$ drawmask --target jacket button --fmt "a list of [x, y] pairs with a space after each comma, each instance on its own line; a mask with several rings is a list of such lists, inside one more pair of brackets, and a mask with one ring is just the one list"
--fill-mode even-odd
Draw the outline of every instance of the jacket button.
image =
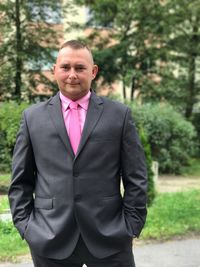
[[73, 176], [76, 177], [80, 176], [79, 175], [79, 172], [73, 172]]
[[77, 202], [81, 200], [81, 195], [75, 195], [74, 200]]

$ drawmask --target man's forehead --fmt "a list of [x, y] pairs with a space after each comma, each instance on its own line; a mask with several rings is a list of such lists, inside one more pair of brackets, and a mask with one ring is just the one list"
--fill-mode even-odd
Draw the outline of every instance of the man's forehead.
[[80, 59], [76, 61], [66, 59], [62, 58], [64, 59], [59, 60], [59, 63], [62, 65], [68, 65], [72, 66], [70, 65], [75, 66], [86, 65], [87, 64], [86, 61], [81, 61]]
[[88, 61], [89, 60], [93, 65], [93, 60], [92, 55], [88, 49], [87, 48], [75, 49], [74, 49], [70, 47], [64, 47], [59, 51], [58, 56], [59, 61], [73, 61], [77, 59], [80, 62]]

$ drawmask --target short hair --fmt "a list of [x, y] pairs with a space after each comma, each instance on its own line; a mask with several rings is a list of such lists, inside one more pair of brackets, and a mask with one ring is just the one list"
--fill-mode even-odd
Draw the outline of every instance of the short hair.
[[91, 58], [94, 65], [94, 61], [93, 56], [91, 50], [84, 42], [77, 40], [70, 40], [65, 42], [61, 45], [60, 50], [66, 47], [69, 47], [76, 50], [83, 49], [87, 49], [91, 56]]
[[78, 49], [76, 50], [81, 49], [82, 49], [86, 48], [91, 54], [91, 51], [89, 47], [83, 42], [78, 40], [70, 40], [65, 42], [61, 45], [60, 50], [65, 47], [69, 47], [73, 49]]

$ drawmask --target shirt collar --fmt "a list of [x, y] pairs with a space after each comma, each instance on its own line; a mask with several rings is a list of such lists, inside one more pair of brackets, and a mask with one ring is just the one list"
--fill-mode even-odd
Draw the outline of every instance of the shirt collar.
[[[77, 102], [81, 107], [87, 111], [89, 103], [89, 100], [91, 95], [91, 91], [89, 91], [86, 95], [74, 102]], [[62, 107], [64, 111], [68, 109], [67, 108], [69, 107], [69, 105], [72, 101], [72, 100], [65, 96], [60, 92], [59, 93], [62, 105]]]

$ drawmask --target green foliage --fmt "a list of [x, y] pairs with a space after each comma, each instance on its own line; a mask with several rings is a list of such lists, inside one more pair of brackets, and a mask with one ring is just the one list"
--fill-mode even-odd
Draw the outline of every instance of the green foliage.
[[0, 142], [0, 170], [1, 172], [5, 171], [9, 171], [11, 167], [11, 158], [14, 146], [16, 140], [16, 136], [19, 126], [19, 124], [22, 112], [27, 106], [27, 103], [21, 103], [19, 106], [17, 103], [13, 102], [3, 102], [5, 103], [0, 103], [0, 137], [1, 135]]
[[200, 219], [199, 221], [200, 208], [199, 204], [200, 200], [200, 190], [191, 190], [189, 191], [174, 193], [163, 193], [158, 195], [153, 204], [148, 211], [147, 221], [144, 229], [141, 236], [142, 239], [154, 239], [163, 240], [178, 235], [183, 235], [192, 232], [200, 232]]
[[0, 194], [7, 194], [7, 193], [9, 186], [11, 178], [11, 175], [9, 174], [0, 174]]
[[4, 222], [0, 220], [0, 261], [12, 261], [12, 262], [16, 261], [16, 258], [17, 256], [27, 254], [29, 251], [28, 247], [26, 242], [21, 240], [21, 238], [17, 231], [13, 226], [12, 222]]
[[[157, 0], [152, 1], [146, 0], [131, 0], [126, 1], [122, 0], [101, 0], [93, 1], [75, 0], [76, 3], [88, 6], [90, 10], [90, 19], [86, 26], [92, 25], [93, 29], [92, 33], [89, 37], [89, 42], [94, 45], [95, 49], [96, 62], [101, 65], [99, 76], [100, 80], [108, 83], [120, 80], [123, 85], [123, 90], [124, 100], [127, 96], [126, 89], [131, 87], [131, 100], [140, 96], [139, 101], [142, 97], [143, 102], [150, 102], [154, 101], [159, 102], [164, 100], [176, 106], [177, 110], [181, 111], [187, 118], [191, 118], [194, 106], [199, 101], [200, 89], [198, 80], [199, 70], [200, 42], [200, 19], [199, 15], [200, 11], [200, 7], [199, 0], [193, 0], [189, 1], [185, 0], [161, 1]], [[106, 28], [106, 34], [100, 32]], [[134, 95], [135, 90], [140, 93]]]
[[184, 176], [195, 177], [199, 178], [200, 176], [200, 158], [196, 159], [194, 158], [190, 160], [188, 164], [188, 166], [184, 167], [183, 170], [183, 174]]
[[197, 150], [199, 157], [200, 155], [200, 112], [197, 112], [193, 114], [191, 121], [195, 127], [197, 132], [197, 140], [198, 138], [197, 142], [197, 146], [198, 152]]
[[[198, 233], [200, 230], [200, 219], [199, 221], [200, 208], [199, 204], [200, 200], [200, 190], [191, 190], [189, 191], [174, 193], [166, 193], [158, 194], [154, 201], [152, 205], [148, 210], [147, 221], [143, 231], [140, 238], [146, 240], [150, 239], [163, 240], [171, 238], [178, 235], [183, 235], [190, 233]], [[27, 254], [28, 252], [28, 247], [25, 241], [22, 241], [17, 231], [11, 222], [4, 222], [0, 221], [0, 261], [16, 261], [17, 256]]]
[[135, 121], [138, 128], [143, 127], [144, 129], [150, 144], [152, 155], [152, 159], [159, 162], [159, 171], [162, 173], [181, 173], [182, 167], [187, 165], [190, 158], [194, 153], [195, 149], [195, 144], [194, 140], [196, 133], [192, 124], [184, 119], [185, 118], [175, 111], [174, 111], [172, 107], [167, 105], [157, 105], [150, 104], [142, 105], [133, 105], [133, 103], [130, 103]]
[[5, 213], [5, 211], [9, 210], [9, 204], [7, 195], [5, 196], [0, 196], [0, 214], [3, 213]]
[[73, 14], [71, 1], [67, 1], [66, 6], [62, 1], [44, 0], [26, 1], [8, 0], [0, 1], [0, 11], [1, 15], [0, 28], [1, 36], [0, 59], [0, 64], [1, 68], [0, 73], [0, 96], [4, 99], [13, 99], [17, 101], [31, 99], [37, 90], [37, 86], [43, 84], [45, 88], [51, 89], [54, 93], [57, 89], [56, 84], [49, 79], [45, 74], [44, 71], [50, 71], [53, 69], [53, 65], [58, 48], [63, 37], [63, 32], [62, 27], [54, 27], [62, 22], [62, 17], [65, 16], [65, 26], [67, 26], [66, 30], [70, 31], [70, 24], [66, 23], [68, 18], [68, 11], [72, 16]]
[[152, 205], [154, 199], [156, 195], [154, 180], [154, 175], [152, 169], [152, 164], [151, 151], [150, 146], [145, 133], [144, 131], [145, 130], [141, 128], [139, 132], [141, 141], [142, 144], [144, 149], [146, 160], [147, 169], [148, 179], [148, 185], [147, 198], [147, 202], [149, 206]]
[[[130, 86], [136, 90], [141, 82], [144, 82], [147, 75], [151, 68], [155, 68], [156, 61], [161, 55], [161, 50], [156, 47], [159, 42], [156, 38], [152, 38], [153, 46], [145, 46], [145, 42], [156, 32], [161, 31], [162, 25], [157, 23], [161, 16], [159, 0], [151, 1], [144, 0], [144, 1], [137, 0], [131, 1], [118, 0], [90, 1], [81, 1], [76, 0], [75, 2], [79, 4], [83, 4], [89, 7], [90, 11], [90, 19], [86, 26], [92, 25], [93, 29], [92, 33], [89, 37], [89, 43], [94, 45], [95, 59], [100, 66], [100, 70], [99, 77], [105, 82], [109, 83], [118, 80], [122, 80], [124, 91], [124, 99], [126, 94], [126, 87]], [[101, 34], [101, 30], [106, 28], [106, 34]], [[159, 53], [155, 53], [155, 51], [159, 51]]]
[[[199, 15], [200, 9], [200, 5], [198, 0], [186, 1], [188, 0], [176, 0], [172, 1], [167, 1], [163, 8], [163, 18], [164, 30], [162, 38], [166, 46], [167, 60], [166, 69], [171, 69], [171, 73], [163, 79], [162, 85], [166, 100], [180, 106], [184, 111], [184, 113], [187, 118], [191, 118], [194, 106], [198, 100], [200, 93], [200, 89], [198, 81], [199, 68], [198, 70], [200, 51], [199, 33], [200, 27], [200, 19]], [[168, 91], [168, 96], [165, 89], [167, 85], [168, 90], [170, 87], [172, 92]]]

